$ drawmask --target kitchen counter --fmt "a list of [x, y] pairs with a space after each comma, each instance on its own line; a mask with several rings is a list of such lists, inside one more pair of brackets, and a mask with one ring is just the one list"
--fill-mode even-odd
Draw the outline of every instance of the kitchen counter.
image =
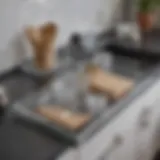
[[25, 127], [14, 123], [8, 120], [6, 120], [1, 124], [0, 129], [0, 159], [7, 160], [53, 160], [57, 158], [65, 149], [67, 149], [68, 146], [52, 137], [49, 137], [40, 133], [35, 130], [31, 129]]
[[[57, 138], [52, 136], [52, 137], [44, 133], [44, 134], [38, 130], [26, 126], [21, 124], [15, 123], [11, 120], [6, 117], [2, 122], [0, 128], [0, 140], [2, 145], [0, 145], [0, 158], [5, 160], [22, 160], [20, 159], [29, 160], [35, 159], [42, 160], [46, 160], [55, 159], [69, 147], [69, 145], [61, 141], [57, 140]], [[87, 140], [93, 136], [100, 130], [109, 123], [121, 112], [126, 108], [127, 108], [130, 103], [137, 97], [142, 94], [156, 82], [159, 78], [159, 67], [160, 69], [159, 62], [152, 67], [151, 73], [146, 72], [147, 74], [143, 81], [137, 86], [133, 93], [132, 93], [121, 101], [114, 105], [110, 111], [105, 112], [98, 118], [92, 123], [88, 125], [87, 129], [82, 131], [77, 137], [77, 142], [81, 143], [85, 143]], [[38, 89], [43, 86], [43, 84], [47, 83], [48, 79], [44, 79], [40, 81], [35, 79], [29, 78], [30, 86], [33, 90], [29, 90], [22, 96], [25, 96], [31, 92]], [[19, 91], [21, 92], [16, 92], [16, 96], [11, 97], [11, 102], [13, 102], [25, 91]], [[0, 78], [0, 82], [5, 85], [6, 83], [5, 78]], [[14, 90], [19, 86], [9, 87], [9, 89]], [[123, 73], [130, 77], [129, 72], [125, 72]], [[25, 77], [22, 73], [19, 74]], [[13, 91], [11, 95], [14, 95]], [[7, 77], [8, 75], [2, 76]], [[17, 74], [18, 72], [13, 73]], [[30, 77], [29, 75], [26, 77]]]
[[[36, 129], [23, 124], [13, 122], [12, 119], [8, 119], [7, 117], [2, 120], [2, 122], [0, 126], [0, 139], [1, 143], [0, 148], [0, 158], [4, 160], [22, 160], [20, 159], [29, 160], [36, 160], [34, 159], [42, 160], [46, 160], [55, 159], [55, 160], [64, 152], [69, 148], [69, 144], [65, 144], [64, 142], [57, 140], [57, 138], [53, 136], [52, 137]], [[97, 119], [96, 120], [89, 128], [89, 129], [84, 131], [87, 133], [82, 132], [78, 140], [80, 143], [84, 143], [84, 140], [91, 138], [92, 136], [96, 134], [98, 130], [99, 130], [105, 126], [114, 119], [114, 117], [118, 115], [118, 113], [123, 111], [134, 98], [138, 96], [138, 94], [142, 93], [153, 84], [158, 79], [159, 71], [159, 66], [156, 67], [158, 68], [155, 67], [154, 71], [143, 83], [143, 85], [136, 90], [137, 91], [126, 100], [128, 101], [122, 101], [115, 106], [111, 112], [107, 112], [101, 115], [101, 118]]]
[[[34, 128], [31, 128], [27, 126], [25, 126], [13, 120], [1, 107], [0, 114], [0, 159], [7, 160], [53, 160], [60, 156], [60, 154], [64, 152], [68, 147], [68, 145], [55, 137], [44, 134], [38, 130]], [[45, 79], [38, 80], [38, 81], [34, 78], [32, 78], [28, 75], [22, 74], [24, 73], [20, 71], [19, 67], [15, 67], [14, 69], [5, 73], [0, 76], [0, 83], [6, 88], [10, 103], [8, 107], [18, 99], [40, 88], [47, 82], [49, 77]]]
[[[133, 39], [129, 38], [118, 38], [115, 33], [114, 31], [110, 31], [101, 35], [100, 37], [103, 39], [108, 39], [109, 37], [109, 43], [104, 47], [107, 48], [109, 47], [112, 50], [116, 51], [117, 50], [121, 51], [125, 55], [129, 53], [130, 55], [128, 56], [136, 56], [140, 58], [143, 58], [144, 56], [154, 60], [159, 59], [160, 59], [160, 48], [159, 44], [160, 38], [160, 29], [153, 29], [152, 31], [148, 32], [141, 32], [141, 37], [139, 41], [134, 41]], [[130, 53], [128, 52], [133, 51]]]

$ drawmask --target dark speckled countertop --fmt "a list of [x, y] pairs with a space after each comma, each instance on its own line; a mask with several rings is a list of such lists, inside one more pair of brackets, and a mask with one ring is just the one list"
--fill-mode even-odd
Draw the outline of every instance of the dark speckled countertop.
[[18, 124], [16, 124], [7, 120], [1, 124], [0, 129], [0, 159], [3, 160], [56, 160], [59, 155], [67, 148], [67, 145], [59, 141], [54, 138], [40, 133], [35, 130], [27, 128]]
[[[49, 135], [41, 133], [37, 130], [32, 128], [28, 128], [28, 127], [14, 122], [6, 116], [1, 113], [0, 136], [0, 159], [5, 160], [48, 160], [55, 159], [63, 152], [67, 149], [69, 145], [59, 140], [55, 137], [50, 137]], [[135, 97], [142, 93], [150, 86], [155, 83], [155, 82], [159, 77], [160, 72], [159, 69], [160, 67], [158, 63], [157, 65], [153, 66], [151, 72], [143, 82], [143, 84], [139, 84], [135, 90], [126, 98], [128, 99], [123, 100], [115, 105], [113, 110], [109, 112], [103, 113], [100, 118], [95, 120], [87, 129], [81, 132], [76, 138], [77, 142], [83, 143], [88, 138], [89, 138], [101, 128], [108, 123], [121, 111], [128, 106]], [[8, 92], [11, 103], [20, 98], [21, 97], [25, 96], [38, 88], [47, 82], [48, 79], [43, 79], [39, 80], [29, 77], [31, 76], [26, 76], [22, 73], [18, 71], [13, 71], [11, 72], [0, 76], [0, 83], [7, 87]], [[142, 53], [142, 49], [138, 47], [133, 47], [134, 45], [123, 43], [125, 45], [116, 45], [111, 47], [110, 50], [116, 52], [116, 54], [123, 54], [124, 48], [131, 52]], [[10, 77], [6, 80], [12, 73], [14, 74], [16, 81], [9, 82]], [[159, 48], [160, 46], [154, 43], [153, 44], [159, 47], [150, 47], [152, 48], [156, 48], [156, 54], [160, 52], [157, 48]], [[27, 81], [26, 87], [22, 87], [24, 80]], [[148, 53], [155, 53], [153, 49]], [[17, 87], [17, 77], [19, 79]], [[19, 86], [20, 90], [17, 89]], [[16, 91], [14, 95], [14, 91]], [[107, 47], [108, 49], [108, 44]], [[144, 54], [144, 49], [143, 52]]]
[[[0, 159], [7, 160], [36, 160], [34, 159], [43, 160], [52, 160], [50, 159], [56, 160], [64, 151], [68, 149], [69, 145], [69, 144], [61, 140], [61, 141], [55, 137], [48, 134], [44, 133], [39, 130], [35, 128], [29, 127], [26, 125], [14, 121], [6, 116], [1, 116], [2, 118], [0, 128]], [[104, 113], [99, 119], [96, 119], [94, 123], [93, 123], [85, 130], [79, 135], [75, 138], [81, 143], [82, 143], [87, 140], [86, 139], [90, 138], [102, 127], [108, 123], [121, 111], [125, 108], [126, 108], [133, 98], [142, 92], [148, 87], [153, 84], [154, 84], [154, 81], [158, 78], [157, 75], [158, 71], [156, 66], [154, 69], [153, 67], [154, 73], [149, 76], [142, 85], [135, 90], [134, 94], [130, 95], [127, 100], [123, 101], [122, 101], [116, 105], [110, 113], [108, 112]], [[30, 79], [27, 75], [28, 89], [30, 85], [33, 90], [26, 90], [26, 94], [23, 89], [23, 96], [24, 96], [37, 89], [41, 86], [46, 82], [47, 82], [47, 79], [42, 81], [42, 83], [38, 84], [35, 79]], [[19, 95], [22, 91], [21, 89], [16, 91], [16, 95]], [[14, 99], [11, 95], [12, 102], [13, 101], [19, 97], [14, 96]], [[3, 81], [1, 78], [0, 81], [4, 83], [2, 84], [6, 84], [4, 78], [3, 77]], [[12, 89], [12, 86], [11, 88], [9, 87], [8, 89]], [[15, 73], [18, 75], [18, 72]], [[22, 76], [23, 74], [20, 77]]]
[[[68, 147], [68, 145], [55, 137], [45, 134], [34, 128], [31, 128], [27, 126], [25, 126], [12, 120], [1, 107], [0, 110], [0, 159], [3, 160], [56, 160], [58, 156], [65, 151]], [[10, 103], [7, 108], [15, 101], [38, 89], [43, 86], [43, 84], [47, 83], [49, 77], [48, 77], [44, 79], [37, 79], [25, 74], [24, 73], [20, 71], [19, 67], [15, 67], [14, 69], [5, 73], [0, 76], [0, 84], [4, 86], [7, 92], [8, 98], [9, 96], [9, 101]]]
[[[123, 55], [136, 56], [140, 58], [142, 58], [147, 57], [151, 59], [156, 60], [157, 58], [160, 59], [160, 44], [159, 46], [160, 38], [160, 29], [154, 29], [149, 32], [141, 32], [141, 36], [140, 41], [135, 41], [129, 38], [125, 38], [121, 39], [117, 37], [115, 31], [113, 30], [108, 31], [110, 32], [104, 33], [100, 36], [104, 41], [108, 42], [104, 44], [105, 48], [109, 48], [108, 47], [112, 50], [121, 50]], [[130, 52], [131, 51], [133, 52]]]

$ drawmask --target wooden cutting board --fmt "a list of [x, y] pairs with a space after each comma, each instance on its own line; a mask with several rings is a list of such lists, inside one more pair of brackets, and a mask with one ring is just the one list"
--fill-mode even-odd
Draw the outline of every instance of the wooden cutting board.
[[60, 108], [62, 107], [48, 106], [41, 106], [37, 108], [37, 112], [41, 114], [43, 116], [52, 121], [69, 129], [69, 130], [73, 130], [74, 131], [78, 129], [88, 122], [91, 117], [91, 115], [87, 114], [75, 113], [66, 109]]
[[98, 67], [94, 66], [90, 66], [88, 67], [87, 67], [86, 71], [89, 81], [89, 85], [91, 89], [92, 90], [96, 90], [100, 92], [102, 92], [106, 94], [115, 100], [117, 100], [124, 96], [134, 85], [134, 84], [133, 80], [127, 78], [110, 72], [105, 72], [101, 69]]

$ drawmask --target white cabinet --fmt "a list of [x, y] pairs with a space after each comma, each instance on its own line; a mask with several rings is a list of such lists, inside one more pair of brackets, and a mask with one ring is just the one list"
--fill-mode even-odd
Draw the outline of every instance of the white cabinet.
[[[152, 160], [153, 154], [155, 153], [157, 145], [156, 143], [157, 141], [157, 127], [160, 115], [160, 110], [159, 106], [160, 100], [160, 81], [156, 81], [158, 82], [150, 88], [142, 95], [130, 104], [127, 109], [125, 109], [115, 118], [95, 135], [89, 140], [86, 143], [79, 146], [70, 152], [69, 160], [70, 160], [71, 156], [73, 160], [132, 160]], [[65, 157], [64, 155], [64, 159], [67, 160]]]
[[150, 160], [152, 159], [153, 151], [152, 144], [154, 136], [153, 134], [154, 132], [154, 123], [155, 121], [153, 112], [153, 108], [145, 108], [145, 109], [141, 111], [139, 115], [140, 117], [138, 119], [134, 132], [135, 147], [134, 151], [135, 155], [135, 160]]
[[109, 124], [98, 133], [88, 142], [80, 147], [81, 149], [80, 148], [81, 159], [84, 160], [88, 159], [93, 160], [101, 160], [99, 159], [106, 160], [104, 159], [111, 160], [118, 160], [116, 159], [122, 160], [127, 159], [134, 160], [133, 156], [134, 152], [133, 153], [134, 145], [134, 128], [133, 124], [135, 124], [136, 116], [138, 117], [138, 114], [143, 106], [145, 105], [144, 103], [146, 102], [144, 98], [143, 97], [138, 100], [132, 104], [124, 111]]
[[137, 154], [136, 156], [136, 151], [139, 147], [137, 144], [137, 136], [135, 131], [139, 126], [138, 127], [139, 123], [138, 124], [137, 119], [139, 119], [139, 114], [143, 111], [146, 106], [146, 104], [150, 102], [152, 100], [148, 98], [147, 101], [145, 100], [147, 95], [144, 95], [144, 96], [132, 104], [131, 104], [127, 110], [123, 112], [123, 114], [118, 117], [117, 122], [118, 120], [117, 127], [121, 128], [119, 130], [119, 135], [121, 135], [122, 139], [122, 143], [118, 146], [120, 147], [115, 147], [115, 148], [109, 155], [107, 152], [108, 156], [103, 160], [118, 160], [116, 159], [123, 160], [128, 160], [126, 159], [132, 160], [136, 160]]
[[81, 160], [88, 160], [86, 159], [95, 160], [123, 160], [127, 159], [132, 160], [139, 160], [139, 156], [141, 160], [146, 157], [150, 160], [154, 152], [152, 147], [151, 151], [151, 146], [153, 146], [153, 134], [155, 134], [155, 124], [159, 115], [159, 108], [154, 104], [157, 99], [159, 94], [158, 93], [160, 86], [158, 81], [154, 86], [147, 90], [147, 92], [142, 95], [138, 98], [125, 110], [120, 114], [109, 124], [100, 131], [91, 139], [85, 144], [80, 147], [80, 152]]
[[135, 150], [136, 160], [152, 160], [155, 153], [157, 149], [157, 146], [159, 138], [158, 134], [160, 134], [160, 133], [157, 132], [158, 127], [159, 123], [160, 111], [159, 104], [160, 100], [156, 101], [147, 109], [142, 111], [141, 114], [145, 113], [144, 116], [144, 121], [140, 116], [141, 121], [142, 121], [140, 126], [135, 129], [135, 140], [136, 138]]
[[[130, 129], [130, 135], [129, 140], [133, 147], [131, 151], [128, 152], [132, 154], [132, 159], [135, 160], [152, 160], [157, 148], [157, 130], [160, 114], [160, 110], [159, 106], [160, 100], [160, 81], [158, 81], [139, 101], [135, 106], [135, 108], [131, 106], [127, 113], [133, 118], [130, 118], [130, 123], [129, 121], [128, 126]], [[129, 148], [129, 144], [126, 143], [127, 145]]]

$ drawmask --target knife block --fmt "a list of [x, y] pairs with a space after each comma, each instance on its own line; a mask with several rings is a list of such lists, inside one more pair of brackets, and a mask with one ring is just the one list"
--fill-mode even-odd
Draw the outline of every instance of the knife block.
[[44, 70], [49, 70], [53, 68], [55, 64], [55, 54], [54, 52], [55, 42], [57, 35], [57, 27], [55, 24], [49, 23], [47, 23], [43, 25], [38, 27], [29, 26], [25, 31], [25, 32], [30, 43], [33, 49], [34, 59], [34, 65], [35, 65], [37, 69]]

